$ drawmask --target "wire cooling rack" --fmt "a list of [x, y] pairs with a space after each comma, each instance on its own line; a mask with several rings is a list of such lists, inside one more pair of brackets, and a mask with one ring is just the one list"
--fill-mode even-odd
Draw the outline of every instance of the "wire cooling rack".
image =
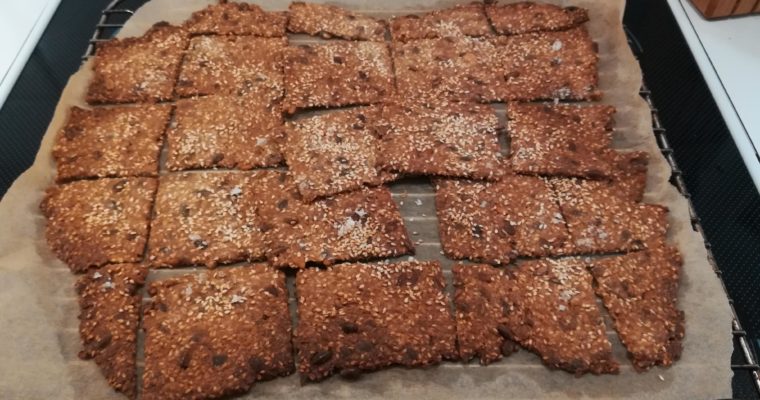
[[[709, 260], [727, 295], [732, 313], [732, 333], [734, 338], [735, 352], [740, 353], [739, 362], [730, 364], [736, 375], [743, 374], [748, 374], [758, 396], [760, 396], [760, 367], [758, 359], [749, 342], [746, 331], [742, 327], [734, 309], [733, 301], [729, 296], [722, 278], [722, 274], [713, 256], [710, 243], [706, 240], [701, 222], [695, 211], [681, 171], [675, 161], [674, 152], [667, 139], [666, 130], [661, 123], [658, 110], [653, 103], [650, 91], [642, 78], [642, 86], [639, 93], [649, 106], [652, 117], [652, 127], [658, 146], [671, 168], [671, 174], [670, 181], [688, 201], [691, 222], [692, 228], [702, 236]], [[113, 38], [129, 17], [133, 15], [134, 11], [121, 6], [126, 0], [113, 0], [103, 11], [82, 58], [84, 62], [95, 54], [98, 44]], [[624, 27], [630, 45], [637, 58], [643, 51], [642, 47], [631, 31]]]

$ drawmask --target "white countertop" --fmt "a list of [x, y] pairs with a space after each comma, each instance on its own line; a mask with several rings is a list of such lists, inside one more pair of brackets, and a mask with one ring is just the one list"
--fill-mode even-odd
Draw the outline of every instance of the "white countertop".
[[667, 0], [700, 69], [728, 127], [742, 157], [756, 186], [760, 192], [760, 121], [760, 14], [713, 21], [705, 20], [688, 0]]
[[54, 12], [57, 8], [60, 0], [32, 0], [14, 1], [9, 0], [1, 2], [0, 7], [0, 107], [1, 107], [32, 52]]

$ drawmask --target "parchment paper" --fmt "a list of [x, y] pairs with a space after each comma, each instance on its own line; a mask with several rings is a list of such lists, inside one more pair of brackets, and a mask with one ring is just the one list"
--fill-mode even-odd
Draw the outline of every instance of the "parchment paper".
[[[617, 107], [615, 145], [619, 149], [644, 149], [651, 155], [646, 200], [670, 207], [670, 241], [679, 247], [686, 261], [678, 300], [686, 315], [686, 335], [682, 359], [670, 368], [656, 368], [646, 373], [634, 373], [614, 332], [609, 332], [622, 372], [616, 376], [585, 376], [580, 378], [544, 367], [536, 356], [524, 350], [488, 367], [447, 363], [424, 370], [394, 368], [370, 374], [353, 383], [335, 377], [322, 383], [300, 386], [297, 376], [257, 384], [245, 398], [340, 398], [363, 399], [386, 398], [445, 399], [464, 398], [561, 398], [708, 399], [730, 397], [730, 359], [732, 345], [730, 309], [719, 282], [708, 261], [701, 237], [691, 229], [686, 201], [668, 182], [670, 169], [658, 150], [651, 128], [651, 114], [638, 92], [641, 81], [640, 68], [628, 48], [621, 24], [624, 0], [554, 1], [564, 5], [574, 4], [590, 9], [591, 21], [587, 26], [600, 48], [600, 84], [606, 102]], [[32, 167], [18, 178], [0, 204], [0, 399], [113, 399], [123, 398], [109, 388], [94, 362], [80, 361], [76, 355], [79, 349], [77, 306], [73, 288], [75, 278], [47, 249], [43, 234], [44, 220], [37, 208], [45, 189], [55, 178], [51, 149], [55, 133], [64, 124], [70, 106], [85, 106], [84, 93], [92, 74], [90, 61], [69, 79]], [[440, 256], [431, 185], [409, 180], [391, 186], [410, 232], [417, 243], [417, 259], [440, 259], [447, 269], [452, 263]], [[158, 20], [179, 23], [210, 0], [154, 0], [140, 9], [120, 32], [120, 36], [137, 36]], [[413, 1], [393, 0], [382, 2], [362, 0], [343, 6], [383, 17], [450, 6], [452, 1], [420, 0]], [[269, 10], [286, 10], [287, 0], [265, 0], [262, 5]], [[151, 272], [150, 280], [169, 274], [189, 272], [190, 268], [177, 271]], [[503, 122], [503, 105], [496, 108]], [[301, 36], [293, 36], [292, 43], [305, 39]]]

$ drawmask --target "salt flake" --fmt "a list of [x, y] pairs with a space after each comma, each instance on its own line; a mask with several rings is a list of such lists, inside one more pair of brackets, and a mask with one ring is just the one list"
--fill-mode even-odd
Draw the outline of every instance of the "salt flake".
[[242, 190], [240, 187], [236, 186], [232, 189], [231, 188], [230, 195], [233, 196], [239, 196], [241, 193], [242, 195]]
[[563, 45], [561, 41], [559, 40], [555, 40], [552, 44], [551, 48], [552, 48], [553, 51], [558, 51], [562, 49]]
[[233, 294], [231, 299], [230, 302], [232, 304], [241, 303], [245, 302], [246, 298], [242, 296], [236, 295], [238, 294]]
[[98, 279], [102, 277], [102, 273], [101, 275], [100, 273], [96, 271], [93, 275], [94, 280], [95, 279]]
[[420, 206], [424, 203], [419, 199], [417, 199], [416, 198], [415, 203], [417, 206]]

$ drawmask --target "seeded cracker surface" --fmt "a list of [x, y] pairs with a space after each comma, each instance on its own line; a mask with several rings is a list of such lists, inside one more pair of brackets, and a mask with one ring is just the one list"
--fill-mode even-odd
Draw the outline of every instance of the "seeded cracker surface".
[[204, 9], [193, 13], [191, 17], [185, 22], [184, 27], [192, 34], [250, 35], [264, 37], [284, 37], [287, 20], [287, 14], [280, 12], [266, 12], [257, 5], [246, 3], [228, 2], [210, 5]]
[[366, 184], [377, 185], [395, 176], [384, 173], [380, 173], [375, 165], [378, 142], [372, 125], [378, 120], [380, 109], [375, 106], [329, 112], [297, 120], [287, 125], [287, 143], [284, 147], [285, 158], [300, 193], [306, 201], [312, 201], [317, 198], [359, 188]]
[[413, 102], [386, 103], [383, 107], [381, 121], [378, 125], [381, 138], [377, 164], [385, 170], [409, 174], [492, 179], [502, 174], [502, 163], [498, 138], [498, 120], [492, 109], [487, 105], [440, 102], [436, 105]]
[[335, 37], [346, 39], [357, 40], [384, 41], [385, 37], [386, 26], [384, 22], [379, 20], [350, 11], [333, 5], [298, 2], [292, 2], [289, 7], [288, 31], [296, 33], [304, 33], [314, 36], [320, 36], [327, 39]]
[[163, 175], [160, 179], [149, 243], [149, 252], [151, 264], [156, 267], [172, 267], [188, 265], [202, 265], [213, 267], [221, 263], [229, 263], [250, 259], [262, 259], [267, 248], [264, 233], [258, 229], [259, 220], [255, 213], [253, 199], [256, 189], [255, 179], [260, 173], [232, 172], [205, 172], [201, 173], [180, 173]]
[[424, 366], [438, 363], [443, 360], [456, 358], [455, 326], [444, 291], [445, 283], [440, 265], [436, 262], [405, 262], [396, 264], [342, 264], [325, 270], [312, 268], [299, 271], [296, 280], [299, 319], [294, 338], [299, 373], [307, 380], [317, 381], [339, 372], [344, 377], [355, 377], [363, 371], [370, 371], [391, 365]]
[[471, 36], [476, 37], [492, 35], [492, 30], [485, 15], [482, 3], [474, 2], [469, 4], [457, 5], [451, 8], [434, 11], [420, 15], [411, 15], [396, 17], [391, 20], [391, 34], [393, 41], [404, 42], [417, 39], [426, 39], [456, 36]]
[[610, 177], [613, 173], [613, 166], [609, 157], [614, 107], [602, 105], [583, 106], [509, 103], [507, 107], [508, 124], [507, 129], [511, 140], [510, 145], [512, 153], [511, 159], [513, 171], [520, 173], [555, 176], [572, 176], [592, 178]]
[[492, 39], [497, 49], [497, 54], [492, 57], [496, 61], [492, 67], [498, 76], [499, 84], [496, 89], [498, 98], [502, 100], [537, 100], [541, 99], [552, 100], [598, 100], [602, 94], [597, 88], [597, 65], [598, 57], [595, 44], [591, 39], [585, 27], [581, 26], [564, 31], [534, 33], [512, 36], [503, 36]]
[[684, 313], [677, 308], [678, 286], [681, 270], [682, 260], [677, 250], [660, 242], [648, 250], [624, 255], [594, 260], [592, 271], [597, 284], [596, 290], [613, 319], [615, 327], [637, 370], [642, 371], [656, 365], [668, 366], [680, 358], [684, 333]]
[[280, 149], [283, 125], [280, 108], [264, 97], [253, 95], [236, 96], [212, 95], [198, 98], [180, 100], [177, 104], [174, 121], [167, 134], [168, 146], [167, 167], [171, 170], [220, 167], [225, 168], [250, 169], [258, 167], [275, 166], [279, 165], [283, 158]]
[[441, 243], [446, 256], [455, 259], [467, 259], [504, 265], [516, 256], [528, 256], [532, 257], [562, 254], [568, 252], [569, 234], [555, 197], [548, 183], [539, 178], [519, 175], [506, 175], [497, 182], [480, 182], [460, 180], [436, 180], [436, 205]]
[[159, 153], [162, 145], [164, 132], [169, 120], [171, 106], [146, 105], [144, 106], [85, 109], [72, 106], [66, 126], [58, 133], [52, 152], [56, 162], [58, 174], [56, 178], [58, 182], [83, 178], [137, 176], [155, 176], [158, 172]]
[[454, 303], [456, 310], [457, 339], [459, 355], [462, 360], [466, 362], [475, 357], [479, 359], [480, 364], [486, 365], [499, 360], [517, 351], [517, 344], [510, 339], [511, 332], [507, 327], [507, 321], [510, 311], [510, 307], [507, 296], [510, 285], [510, 278], [505, 269], [500, 269], [484, 264], [467, 265], [463, 264], [453, 266]]
[[155, 193], [157, 181], [151, 178], [108, 178], [104, 179], [80, 181], [50, 187], [40, 206], [41, 210], [47, 221], [45, 234], [49, 247], [58, 258], [67, 264], [74, 273], [84, 272], [89, 268], [111, 263], [139, 262], [142, 258], [148, 233], [149, 219]]
[[667, 216], [668, 210], [664, 206], [634, 202], [621, 196], [604, 182], [589, 181], [572, 178], [570, 179], [552, 179], [551, 182], [558, 196], [561, 210], [566, 220], [576, 254], [601, 253], [635, 250], [645, 248], [649, 242], [663, 239], [668, 227]]
[[612, 356], [611, 345], [605, 333], [606, 329], [592, 289], [592, 278], [586, 269], [586, 265], [578, 258], [529, 260], [510, 271], [506, 299], [507, 306], [503, 301], [495, 307], [508, 307], [508, 314], [503, 329], [510, 339], [538, 355], [547, 366], [581, 375], [585, 373], [617, 373], [619, 366]]
[[287, 48], [285, 55], [285, 80], [286, 94], [284, 102], [285, 111], [292, 114], [298, 109], [378, 103], [394, 91], [394, 80], [392, 63], [387, 45], [379, 42], [358, 42], [336, 41], [322, 44], [291, 46]]
[[79, 299], [80, 312], [79, 316], [80, 324], [79, 329], [83, 347], [79, 354], [81, 359], [94, 359], [111, 386], [131, 399], [135, 398], [137, 393], [136, 368], [137, 334], [141, 304], [141, 297], [138, 290], [144, 283], [147, 272], [146, 268], [137, 264], [112, 264], [86, 274], [78, 279], [76, 288]]
[[211, 399], [248, 391], [256, 381], [288, 375], [293, 371], [291, 336], [291, 319], [287, 303], [287, 293], [284, 274], [261, 263], [237, 268], [215, 270], [207, 273], [185, 275], [155, 282], [150, 286], [151, 301], [147, 307], [144, 318], [145, 342], [145, 364], [142, 399]]
[[398, 209], [387, 188], [362, 189], [325, 198], [309, 204], [303, 202], [291, 178], [283, 173], [272, 171], [266, 180], [257, 180], [257, 186], [263, 194], [257, 204], [257, 211], [264, 221], [261, 231], [270, 231], [271, 242], [267, 258], [275, 265], [302, 268], [309, 262], [329, 265], [339, 261], [355, 261], [400, 256], [414, 251]]
[[442, 99], [449, 99], [479, 101], [494, 101], [499, 99], [499, 88], [503, 80], [496, 66], [503, 62], [497, 52], [497, 48], [492, 40], [460, 36], [447, 36], [439, 39], [423, 39], [406, 42], [393, 42], [392, 45], [398, 91], [403, 98], [421, 98], [433, 102], [438, 102]]
[[522, 2], [509, 4], [487, 3], [485, 7], [485, 11], [491, 24], [499, 34], [511, 35], [543, 31], [554, 31], [563, 30], [574, 27], [588, 21], [588, 13], [586, 9], [571, 6], [562, 8], [555, 5], [529, 2]]
[[187, 33], [181, 28], [172, 26], [165, 22], [160, 22], [155, 25], [141, 37], [120, 39], [113, 39], [107, 42], [99, 43], [93, 63], [94, 75], [86, 96], [87, 102], [91, 104], [150, 102], [171, 100], [174, 86], [183, 52], [188, 44]]
[[262, 38], [251, 36], [198, 36], [191, 39], [188, 51], [183, 62], [175, 91], [180, 97], [214, 94], [234, 94], [239, 95], [250, 94], [273, 100], [283, 96], [283, 72], [282, 55], [287, 43], [287, 38]]
[[647, 153], [641, 151], [621, 152], [612, 150], [610, 153], [611, 161], [613, 164], [613, 172], [610, 184], [615, 192], [622, 197], [638, 202], [642, 200], [645, 191], [647, 179], [647, 167], [649, 158]]

